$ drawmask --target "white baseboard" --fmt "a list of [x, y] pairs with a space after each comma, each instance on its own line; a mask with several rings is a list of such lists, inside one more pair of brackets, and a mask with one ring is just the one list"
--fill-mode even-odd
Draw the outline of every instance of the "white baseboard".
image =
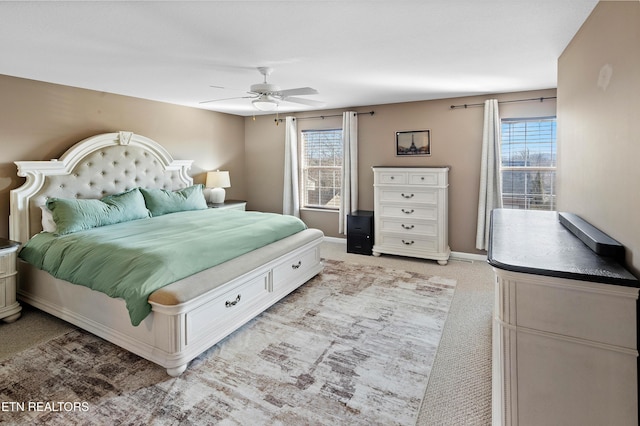
[[[487, 262], [487, 255], [458, 252], [451, 252], [451, 259], [464, 261], [468, 261], [475, 262], [473, 261]], [[334, 243], [342, 244], [346, 245], [346, 238], [332, 237], [325, 236], [323, 241]]]
[[476, 262], [474, 261], [486, 262], [487, 260], [487, 256], [485, 255], [460, 252], [451, 252], [451, 259], [459, 260], [463, 261], [467, 261]]
[[332, 243], [339, 243], [347, 245], [346, 244], [346, 238], [331, 237], [325, 236], [324, 237], [324, 241]]

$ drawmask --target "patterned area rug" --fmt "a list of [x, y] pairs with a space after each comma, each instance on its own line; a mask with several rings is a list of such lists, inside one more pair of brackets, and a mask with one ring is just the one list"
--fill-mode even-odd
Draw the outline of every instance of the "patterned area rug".
[[77, 424], [232, 425], [414, 425], [455, 287], [455, 280], [377, 267], [366, 267], [327, 259], [322, 273], [190, 363], [188, 370], [177, 378], [168, 377], [164, 369], [83, 331], [74, 331], [26, 351], [0, 364], [0, 423], [63, 425]]

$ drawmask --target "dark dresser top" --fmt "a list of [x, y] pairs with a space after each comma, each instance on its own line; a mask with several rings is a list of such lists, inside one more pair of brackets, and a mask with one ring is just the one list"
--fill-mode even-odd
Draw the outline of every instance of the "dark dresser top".
[[559, 222], [558, 212], [502, 209], [497, 209], [492, 211], [490, 238], [488, 250], [488, 262], [494, 267], [505, 270], [546, 276], [635, 287], [640, 287], [638, 279], [625, 269], [615, 258], [598, 255], [570, 231]]

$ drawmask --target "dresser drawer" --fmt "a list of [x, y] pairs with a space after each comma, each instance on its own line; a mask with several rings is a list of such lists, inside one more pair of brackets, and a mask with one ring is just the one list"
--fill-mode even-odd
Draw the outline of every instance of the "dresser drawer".
[[208, 303], [188, 313], [186, 317], [186, 327], [188, 339], [193, 341], [202, 335], [210, 332], [210, 326], [212, 322], [218, 319], [221, 321], [241, 315], [254, 304], [267, 297], [269, 285], [269, 276], [267, 271], [265, 273], [244, 284], [226, 292], [217, 298], [214, 303]]
[[[569, 280], [563, 281], [556, 279], [559, 285], [540, 285], [544, 280], [533, 275], [528, 276], [522, 275], [526, 278], [515, 283], [516, 293], [515, 302], [517, 326], [553, 333], [559, 335], [582, 339], [636, 349], [636, 300], [617, 293], [613, 285], [585, 283], [581, 286]], [[626, 324], [621, 328], [619, 324]]]
[[401, 233], [410, 235], [433, 236], [438, 236], [438, 226], [437, 222], [424, 220], [420, 221], [410, 220], [412, 219], [405, 220], [393, 218], [382, 218], [379, 225], [382, 232], [388, 232]]
[[286, 287], [290, 282], [298, 282], [299, 278], [305, 277], [309, 272], [311, 270], [315, 268], [319, 256], [317, 248], [313, 248], [303, 252], [297, 256], [289, 258], [273, 269], [273, 290], [277, 292], [281, 290], [282, 287]]
[[380, 238], [380, 242], [376, 241], [376, 244], [392, 248], [393, 247], [409, 250], [434, 252], [438, 251], [438, 241], [434, 238], [417, 237], [414, 235], [406, 235], [406, 236], [395, 234], [389, 234], [381, 233]]
[[406, 207], [395, 205], [381, 204], [379, 209], [380, 213], [379, 215], [382, 220], [386, 217], [414, 218], [436, 220], [438, 216], [438, 210], [436, 206], [406, 206]]
[[408, 175], [408, 183], [412, 185], [417, 185], [440, 186], [446, 184], [446, 182], [441, 182], [442, 177], [443, 179], [443, 174], [438, 172], [432, 172], [426, 171], [424, 172], [410, 172]]
[[377, 179], [376, 183], [383, 184], [408, 184], [408, 172], [390, 171], [382, 171], [377, 174]]
[[397, 189], [379, 188], [379, 202], [387, 202], [406, 203], [411, 204], [415, 203], [432, 204], [436, 205], [438, 201], [438, 191], [435, 189], [411, 188], [409, 187], [401, 189]]

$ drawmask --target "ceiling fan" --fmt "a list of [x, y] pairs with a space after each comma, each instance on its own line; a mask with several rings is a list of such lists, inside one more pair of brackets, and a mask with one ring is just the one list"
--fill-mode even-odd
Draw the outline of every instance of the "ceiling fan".
[[[269, 67], [257, 67], [258, 71], [264, 76], [264, 82], [251, 85], [249, 91], [245, 92], [250, 96], [244, 96], [204, 101], [200, 102], [200, 104], [236, 99], [253, 99], [251, 102], [255, 108], [261, 111], [272, 111], [276, 109], [281, 102], [288, 102], [317, 107], [325, 106], [323, 102], [297, 97], [297, 95], [311, 95], [318, 94], [318, 91], [309, 87], [305, 87], [281, 90], [279, 86], [267, 82], [267, 78], [274, 70]], [[210, 86], [217, 88], [225, 89], [224, 87], [216, 86]]]

